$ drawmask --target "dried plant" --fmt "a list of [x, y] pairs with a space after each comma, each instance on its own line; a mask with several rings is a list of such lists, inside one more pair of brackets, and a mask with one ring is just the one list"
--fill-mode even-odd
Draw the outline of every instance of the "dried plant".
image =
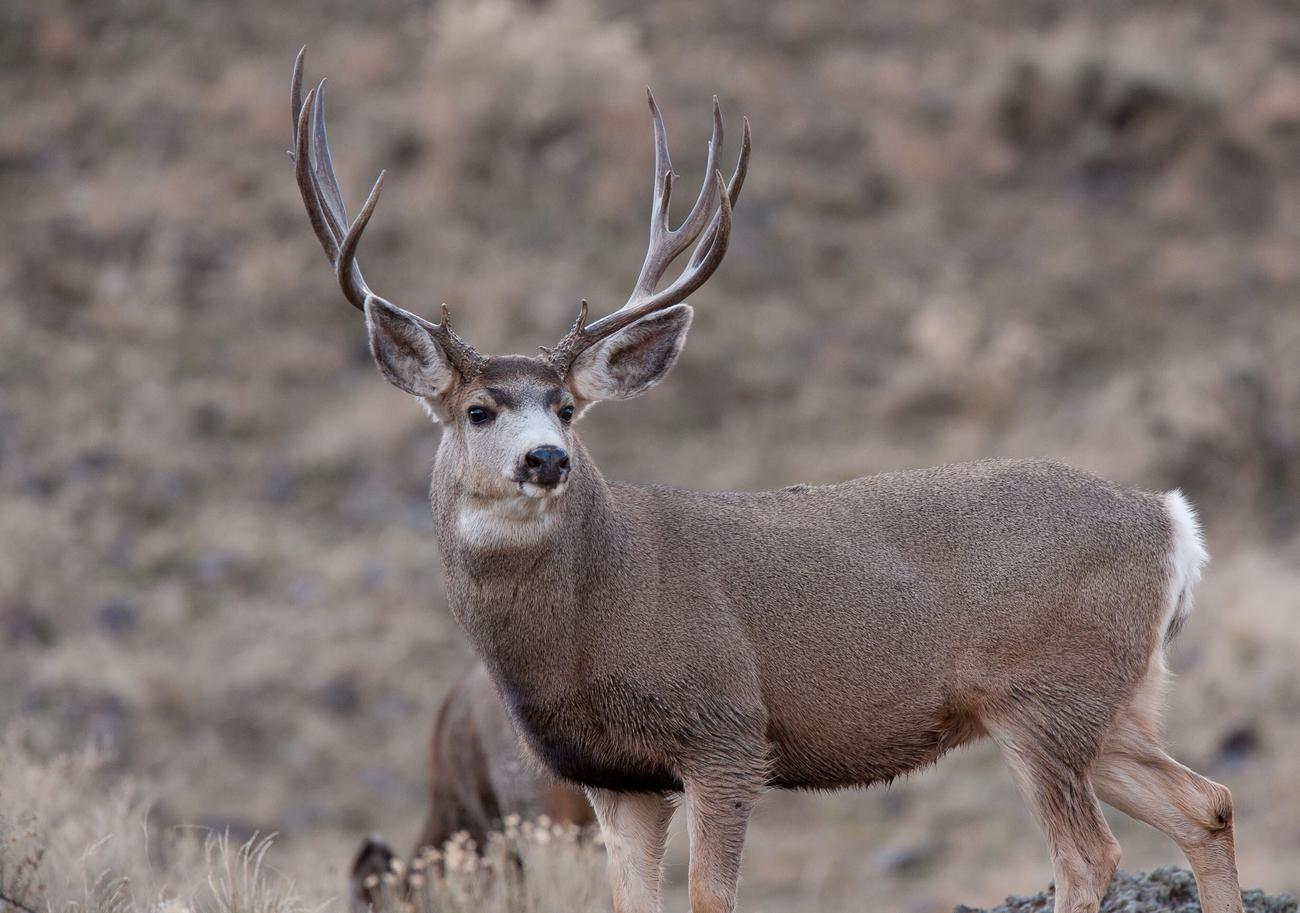
[[604, 854], [600, 836], [569, 823], [555, 823], [543, 815], [535, 821], [522, 821], [515, 815], [507, 817], [503, 830], [492, 834], [481, 848], [465, 833], [458, 834], [440, 849], [427, 848], [408, 864], [395, 858], [385, 876], [370, 875], [364, 886], [378, 892], [377, 913], [595, 913], [608, 910], [608, 892], [604, 877]]
[[[0, 741], [5, 763], [0, 769], [0, 913], [326, 913], [343, 905], [327, 883], [304, 886], [271, 864], [274, 835], [257, 835], [238, 843], [228, 833], [188, 827], [150, 828], [145, 795], [129, 781], [105, 789], [107, 755], [96, 749], [42, 760], [27, 748], [21, 727], [13, 727]], [[368, 887], [382, 887], [378, 913], [594, 913], [608, 909], [600, 840], [570, 824], [557, 824], [544, 817], [532, 823], [512, 818], [480, 848], [466, 834], [459, 834], [440, 851], [430, 850], [407, 864], [395, 859], [391, 871]]]

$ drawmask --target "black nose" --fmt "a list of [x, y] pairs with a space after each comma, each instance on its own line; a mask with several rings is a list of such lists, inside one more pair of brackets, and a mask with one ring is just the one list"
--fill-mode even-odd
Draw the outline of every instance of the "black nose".
[[543, 485], [554, 485], [564, 480], [567, 476], [570, 464], [569, 455], [561, 448], [547, 445], [537, 448], [527, 453], [524, 459], [530, 481]]

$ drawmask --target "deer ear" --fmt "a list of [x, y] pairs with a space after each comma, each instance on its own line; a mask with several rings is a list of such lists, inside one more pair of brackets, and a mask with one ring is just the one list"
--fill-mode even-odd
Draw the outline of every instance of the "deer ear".
[[408, 393], [426, 399], [440, 399], [453, 385], [455, 371], [439, 344], [412, 314], [372, 295], [367, 299], [365, 311], [371, 352], [380, 371], [389, 382]]
[[[380, 902], [384, 893], [383, 878], [392, 872], [393, 861], [399, 857], [378, 835], [372, 835], [364, 841], [354, 860], [350, 881], [352, 892], [352, 910], [356, 913], [366, 913], [380, 908]], [[374, 881], [371, 885], [366, 882], [373, 876]]]
[[591, 402], [612, 399], [626, 399], [639, 395], [662, 380], [675, 363], [684, 344], [693, 316], [693, 310], [689, 304], [679, 304], [647, 316], [581, 354], [570, 369], [570, 384], [575, 397]]

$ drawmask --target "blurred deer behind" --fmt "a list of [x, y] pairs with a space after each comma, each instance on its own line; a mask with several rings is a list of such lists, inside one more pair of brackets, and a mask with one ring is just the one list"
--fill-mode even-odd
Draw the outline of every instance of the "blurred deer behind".
[[[524, 757], [516, 731], [483, 664], [477, 663], [448, 693], [437, 713], [430, 741], [429, 770], [429, 804], [425, 821], [410, 858], [415, 858], [429, 848], [438, 849], [459, 833], [464, 833], [481, 848], [491, 832], [501, 829], [504, 819], [512, 815], [528, 821], [545, 816], [558, 823], [571, 823], [583, 828], [594, 823], [593, 811], [581, 792], [542, 774], [535, 764]], [[372, 835], [364, 841], [354, 861], [351, 876], [353, 907], [359, 913], [379, 906], [384, 875], [393, 872], [399, 855], [378, 836]]]

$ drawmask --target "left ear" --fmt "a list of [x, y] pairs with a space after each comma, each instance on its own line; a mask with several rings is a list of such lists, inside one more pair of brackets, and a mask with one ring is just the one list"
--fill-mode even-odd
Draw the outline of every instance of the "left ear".
[[366, 300], [365, 312], [372, 355], [381, 373], [391, 383], [409, 394], [429, 400], [441, 401], [455, 383], [455, 370], [441, 347], [413, 315], [378, 297], [372, 296]]
[[569, 378], [572, 391], [577, 398], [590, 402], [612, 399], [627, 399], [641, 394], [664, 378], [675, 363], [684, 344], [693, 316], [693, 310], [689, 304], [679, 304], [645, 317], [580, 355], [570, 370]]

